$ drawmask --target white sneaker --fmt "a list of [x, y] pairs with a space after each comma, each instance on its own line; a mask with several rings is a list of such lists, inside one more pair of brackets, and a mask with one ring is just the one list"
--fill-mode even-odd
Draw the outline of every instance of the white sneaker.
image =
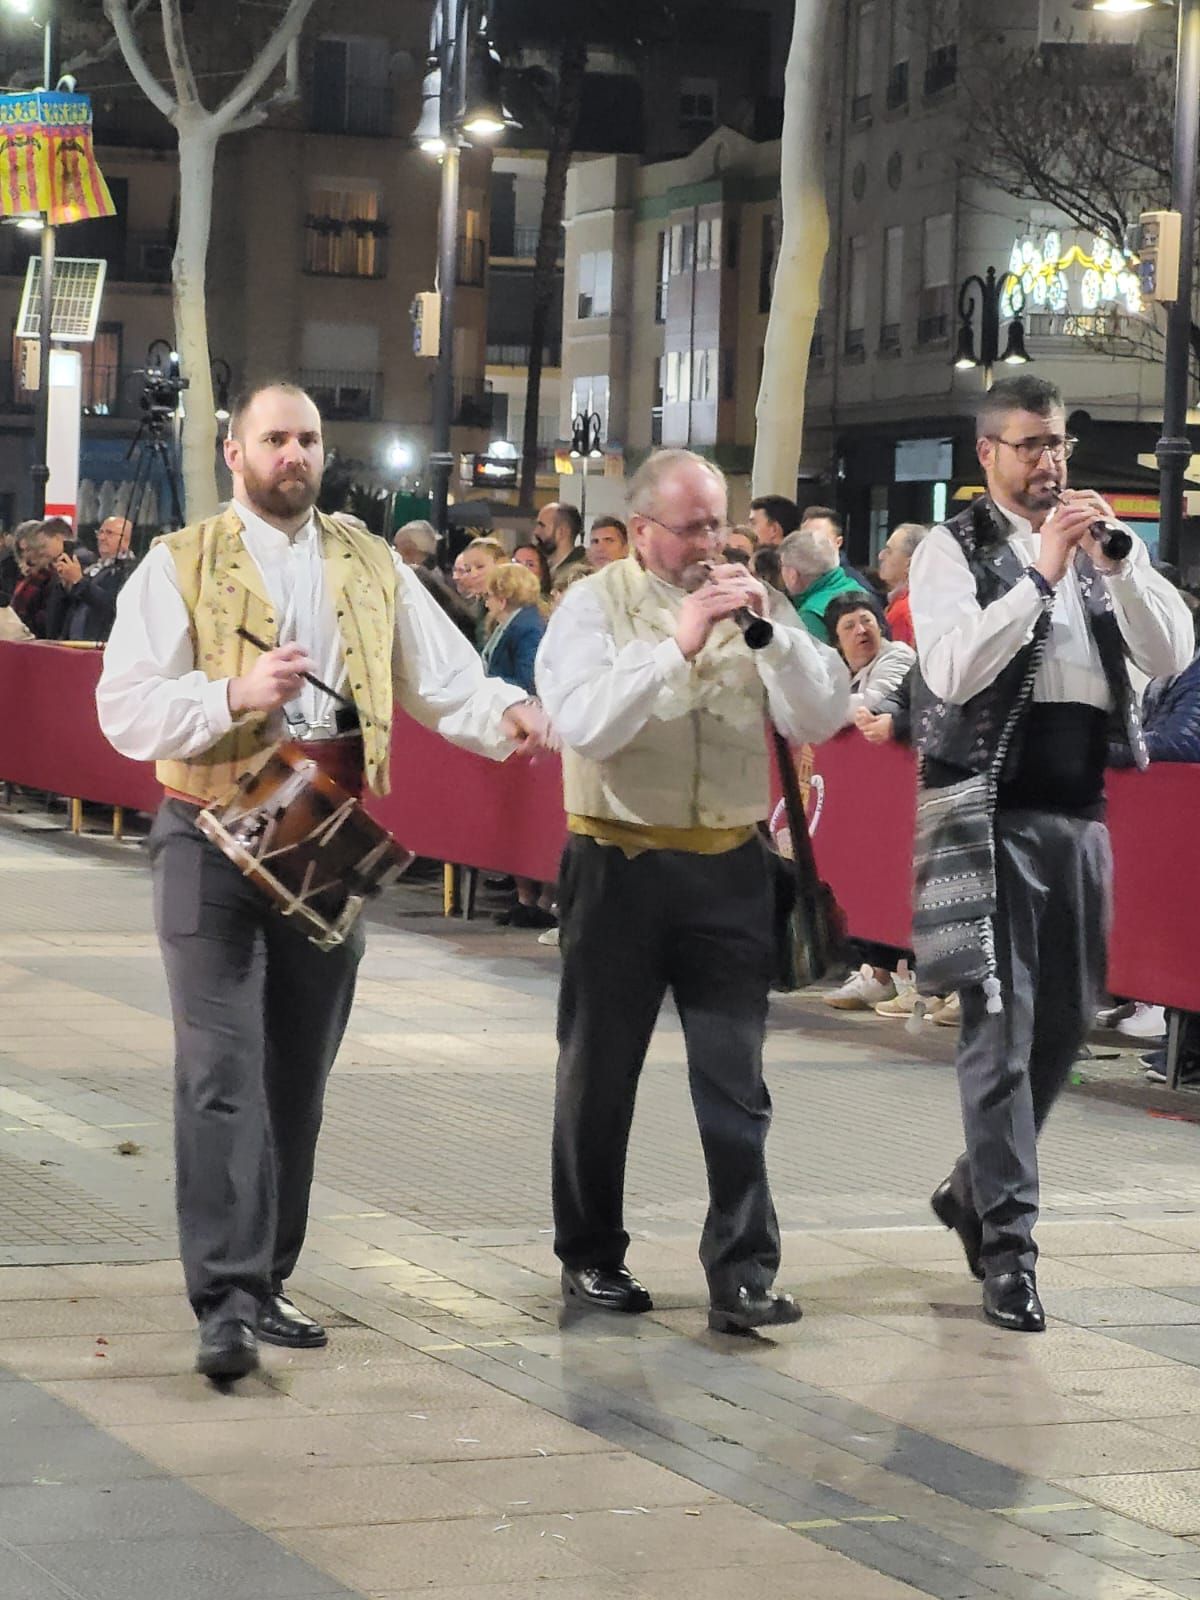
[[558, 947], [559, 943], [560, 928], [557, 925], [547, 929], [538, 936], [537, 942], [541, 945]]
[[1115, 1028], [1119, 1022], [1132, 1015], [1137, 1006], [1134, 1002], [1122, 1002], [1098, 1010], [1095, 1017], [1095, 1026], [1101, 1029], [1110, 1030]]
[[1117, 1022], [1115, 1030], [1124, 1036], [1141, 1040], [1159, 1039], [1165, 1037], [1167, 1026], [1164, 1008], [1160, 1006], [1153, 1006], [1139, 1002], [1131, 1015]]
[[868, 1010], [880, 1002], [894, 998], [896, 991], [890, 977], [885, 984], [875, 978], [873, 969], [870, 964], [864, 964], [845, 981], [840, 987], [824, 997], [826, 1004], [837, 1009]]
[[886, 1017], [911, 1017], [920, 999], [917, 990], [915, 977], [909, 968], [906, 960], [901, 960], [898, 968], [892, 975], [895, 994], [893, 998], [878, 1002], [874, 1007], [877, 1014]]

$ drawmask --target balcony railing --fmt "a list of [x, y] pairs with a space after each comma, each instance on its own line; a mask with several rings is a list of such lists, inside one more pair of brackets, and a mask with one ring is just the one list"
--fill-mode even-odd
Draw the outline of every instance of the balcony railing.
[[[496, 343], [487, 345], [486, 361], [488, 365], [528, 367], [532, 348], [528, 343]], [[557, 343], [543, 347], [543, 368], [558, 368], [561, 364], [561, 345]]]
[[457, 245], [457, 285], [467, 287], [484, 287], [485, 275], [487, 252], [487, 241], [477, 237], [469, 238], [460, 236]]
[[[83, 368], [82, 411], [85, 416], [135, 417], [140, 415], [140, 402], [143, 374], [138, 370], [113, 364], [94, 363]], [[7, 415], [32, 413], [36, 402], [36, 392], [22, 388], [20, 367], [11, 363], [0, 363], [0, 412]]]
[[920, 317], [917, 326], [917, 344], [930, 344], [948, 340], [949, 314], [941, 313]]
[[380, 415], [383, 380], [383, 374], [321, 369], [302, 369], [299, 375], [299, 384], [309, 392], [325, 420], [374, 420]]

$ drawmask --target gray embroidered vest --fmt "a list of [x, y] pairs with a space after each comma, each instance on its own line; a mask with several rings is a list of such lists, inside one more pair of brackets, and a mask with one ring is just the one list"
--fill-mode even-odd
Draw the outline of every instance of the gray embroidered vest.
[[[969, 772], [985, 772], [992, 763], [1005, 722], [1022, 684], [1032, 645], [1025, 645], [984, 690], [963, 705], [948, 704], [934, 695], [918, 670], [913, 679], [914, 744], [924, 757]], [[1087, 557], [1079, 551], [1073, 569], [1112, 698], [1111, 739], [1128, 746], [1138, 767], [1149, 764], [1136, 697], [1129, 682], [1123, 642], [1106, 586]], [[986, 494], [943, 525], [961, 548], [975, 582], [978, 603], [985, 608], [1013, 588], [1024, 576], [1025, 564], [1008, 539], [1008, 524]], [[1007, 773], [1014, 770], [1020, 754], [1020, 738], [1014, 739], [1005, 764]]]

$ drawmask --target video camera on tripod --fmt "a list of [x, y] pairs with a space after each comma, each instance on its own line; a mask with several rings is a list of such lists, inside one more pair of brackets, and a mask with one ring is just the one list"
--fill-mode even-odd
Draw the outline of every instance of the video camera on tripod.
[[165, 360], [155, 352], [157, 347], [166, 341], [154, 341], [148, 352], [148, 366], [142, 370], [143, 380], [140, 402], [144, 425], [159, 430], [174, 420], [178, 413], [182, 394], [190, 385], [190, 380], [181, 374], [180, 359], [176, 351], [168, 349]]

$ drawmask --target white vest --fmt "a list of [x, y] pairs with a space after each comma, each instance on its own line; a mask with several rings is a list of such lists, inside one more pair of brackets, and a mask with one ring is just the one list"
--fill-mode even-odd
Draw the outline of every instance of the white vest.
[[[769, 811], [769, 768], [765, 730], [766, 694], [753, 659], [733, 621], [718, 623], [691, 665], [688, 681], [679, 688], [661, 690], [650, 718], [640, 732], [616, 754], [603, 761], [591, 760], [566, 747], [563, 751], [565, 809], [572, 815], [669, 828], [726, 828], [754, 824]], [[684, 594], [645, 571], [633, 557], [611, 563], [588, 581], [602, 603], [617, 652], [635, 639], [654, 646], [673, 636]]]

